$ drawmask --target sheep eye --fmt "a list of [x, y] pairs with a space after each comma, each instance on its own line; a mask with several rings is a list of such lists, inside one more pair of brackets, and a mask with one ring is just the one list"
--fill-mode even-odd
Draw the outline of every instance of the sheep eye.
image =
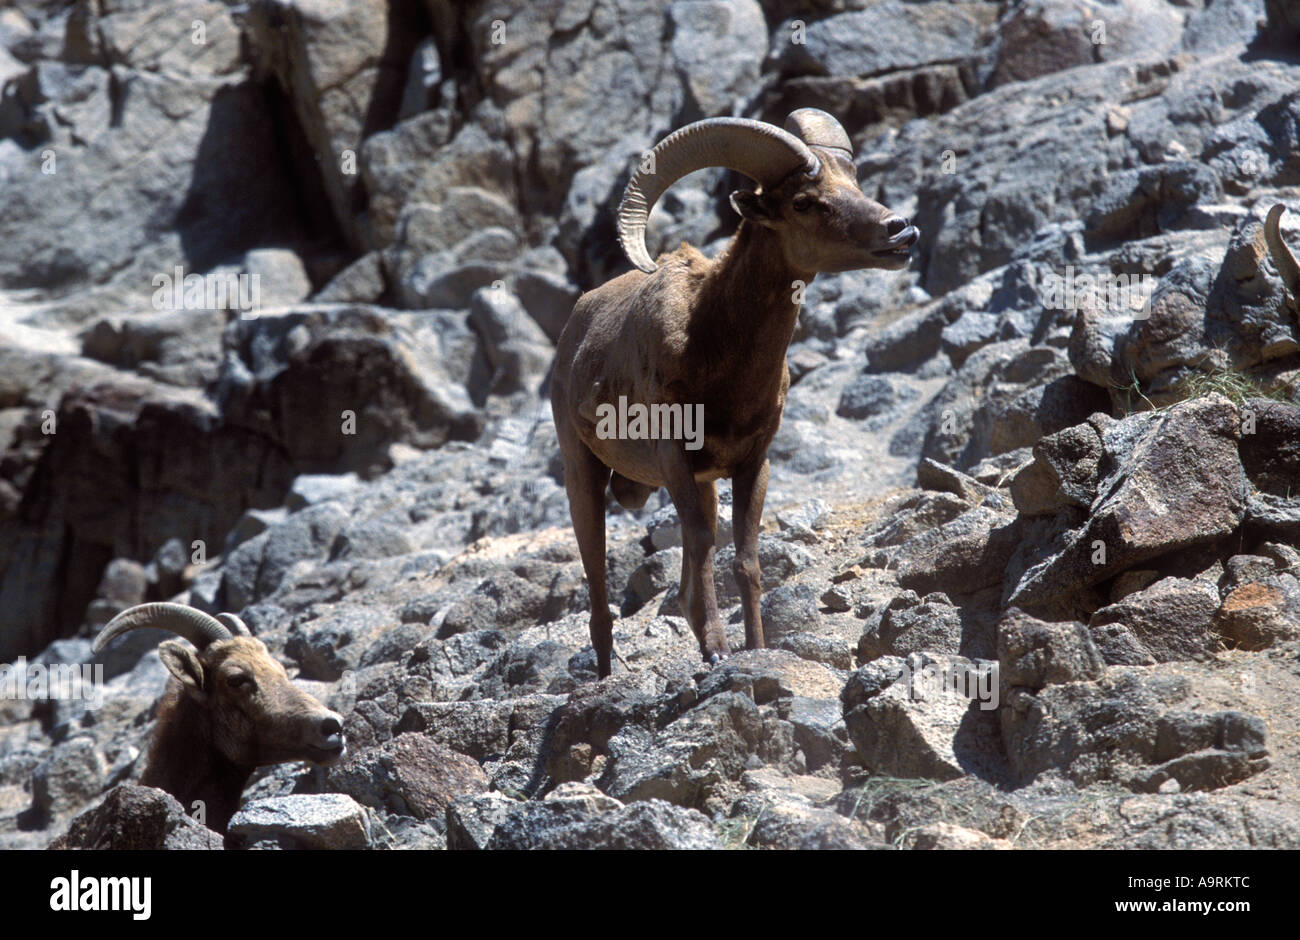
[[796, 212], [804, 212], [811, 208], [814, 204], [813, 198], [805, 194], [801, 194], [792, 199], [792, 206]]
[[252, 682], [251, 677], [245, 674], [236, 674], [228, 677], [226, 681], [229, 688], [236, 689], [241, 689], [247, 687], [251, 687]]

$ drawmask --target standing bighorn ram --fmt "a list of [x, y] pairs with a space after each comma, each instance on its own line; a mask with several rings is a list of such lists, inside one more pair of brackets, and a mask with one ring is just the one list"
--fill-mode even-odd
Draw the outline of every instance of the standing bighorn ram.
[[[717, 608], [713, 572], [717, 503], [715, 480], [733, 478], [734, 571], [741, 591], [747, 648], [763, 648], [757, 539], [769, 473], [766, 451], [779, 426], [789, 382], [786, 354], [800, 309], [801, 289], [819, 272], [905, 267], [919, 232], [909, 222], [863, 194], [857, 182], [849, 137], [835, 118], [814, 108], [791, 113], [783, 129], [755, 120], [717, 118], [690, 124], [660, 141], [628, 184], [617, 217], [620, 244], [636, 268], [581, 296], [559, 338], [551, 394], [571, 516], [590, 589], [590, 632], [601, 678], [611, 671], [612, 627], [605, 582], [604, 495], [607, 483], [622, 506], [639, 509], [656, 487], [666, 486], [681, 521], [684, 549], [681, 604], [707, 662], [716, 662], [729, 651]], [[742, 220], [729, 245], [712, 261], [688, 244], [652, 262], [645, 245], [646, 219], [659, 196], [687, 173], [713, 166], [731, 168], [759, 182], [759, 190], [732, 192], [729, 201]], [[703, 408], [703, 444], [657, 437], [610, 434], [597, 418], [629, 402], [665, 415]]]
[[96, 653], [121, 634], [142, 627], [162, 628], [190, 641], [195, 649], [170, 639], [159, 646], [160, 658], [172, 676], [158, 709], [157, 722], [141, 784], [166, 790], [190, 810], [196, 800], [204, 802], [207, 826], [223, 834], [252, 772], [259, 766], [301, 760], [321, 764], [335, 763], [346, 754], [341, 717], [292, 684], [285, 670], [236, 615], [224, 613], [216, 617], [177, 603], [149, 603], [130, 608], [112, 619], [93, 642]]

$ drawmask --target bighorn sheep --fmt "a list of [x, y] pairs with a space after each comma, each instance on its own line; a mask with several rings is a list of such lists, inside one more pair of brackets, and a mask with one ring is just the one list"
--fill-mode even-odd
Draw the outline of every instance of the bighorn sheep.
[[[785, 358], [801, 305], [802, 289], [820, 272], [904, 268], [920, 233], [909, 222], [863, 194], [857, 182], [849, 136], [832, 116], [814, 108], [793, 111], [783, 129], [762, 122], [735, 118], [706, 119], [677, 130], [658, 144], [628, 182], [618, 214], [619, 242], [636, 268], [585, 294], [577, 302], [559, 339], [550, 392], [571, 516], [590, 590], [590, 633], [601, 678], [611, 673], [612, 627], [605, 582], [604, 494], [607, 483], [621, 505], [639, 509], [656, 487], [666, 487], [681, 520], [684, 549], [680, 602], [707, 662], [716, 662], [729, 651], [717, 608], [713, 572], [718, 478], [733, 478], [734, 570], [741, 594], [747, 648], [763, 648], [757, 540], [769, 473], [766, 451], [779, 426], [790, 378]], [[759, 190], [732, 192], [729, 201], [742, 220], [728, 246], [712, 261], [687, 243], [652, 262], [643, 240], [649, 213], [661, 193], [686, 174], [714, 165], [733, 169], [759, 182]], [[650, 437], [634, 424], [622, 438], [597, 422], [622, 399], [671, 417], [672, 409], [703, 408], [704, 443]]]
[[160, 659], [172, 676], [158, 709], [156, 727], [141, 784], [168, 791], [188, 809], [197, 801], [204, 802], [206, 826], [224, 834], [252, 770], [259, 766], [301, 760], [322, 764], [333, 764], [346, 754], [341, 717], [292, 684], [284, 668], [236, 615], [223, 613], [215, 617], [177, 603], [149, 603], [130, 608], [112, 619], [93, 642], [96, 653], [123, 633], [146, 626], [168, 630], [193, 643], [193, 648], [172, 639], [159, 644]]
[[1280, 220], [1286, 208], [1282, 203], [1272, 206], [1267, 216], [1264, 227], [1265, 238], [1269, 253], [1290, 297], [1290, 302], [1296, 306], [1297, 313], [1300, 313], [1300, 265], [1282, 238], [1280, 231]]

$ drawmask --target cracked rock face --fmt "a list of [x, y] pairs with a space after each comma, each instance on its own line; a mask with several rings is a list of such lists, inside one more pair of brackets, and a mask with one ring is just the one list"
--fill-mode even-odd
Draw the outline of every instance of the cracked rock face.
[[[23, 656], [36, 676], [104, 666], [99, 698], [0, 695], [0, 847], [350, 849], [647, 848], [1300, 848], [1300, 695], [1300, 310], [1262, 231], [1270, 206], [1283, 203], [1282, 239], [1300, 247], [1297, 20], [1281, 1], [1110, 3], [1104, 44], [1092, 36], [1094, 10], [1077, 0], [844, 3], [517, 0], [487, 5], [372, 1], [56, 3], [18, 0], [0, 12], [0, 662]], [[745, 651], [728, 483], [721, 483], [714, 584], [732, 656], [707, 668], [680, 606], [682, 540], [675, 507], [661, 490], [636, 512], [608, 502], [606, 552], [616, 660], [600, 682], [588, 630], [590, 595], [572, 531], [548, 391], [556, 344], [577, 297], [627, 269], [613, 227], [624, 184], [646, 150], [688, 121], [731, 115], [775, 122], [810, 105], [844, 123], [863, 190], [915, 222], [923, 234], [908, 269], [820, 275], [804, 286], [758, 547], [769, 650]], [[255, 771], [224, 839], [166, 793], [138, 786], [168, 673], [145, 629], [93, 655], [91, 637], [122, 609], [165, 599], [241, 617], [301, 686], [344, 717], [350, 755], [329, 769], [289, 763]], [[690, 242], [715, 255], [735, 229], [735, 174], [717, 167], [682, 179], [660, 202], [646, 236], [652, 253]]]

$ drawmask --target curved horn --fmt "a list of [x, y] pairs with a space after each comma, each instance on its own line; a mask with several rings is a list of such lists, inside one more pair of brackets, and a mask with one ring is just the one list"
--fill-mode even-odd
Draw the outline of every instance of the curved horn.
[[807, 145], [842, 151], [852, 162], [853, 150], [851, 140], [842, 125], [831, 115], [824, 111], [813, 108], [802, 108], [790, 113], [785, 123], [785, 129], [798, 137]]
[[1300, 302], [1300, 265], [1282, 238], [1280, 231], [1280, 220], [1285, 211], [1285, 205], [1277, 204], [1270, 209], [1264, 225], [1265, 238], [1270, 254], [1287, 290], [1298, 304]]
[[618, 239], [625, 253], [636, 267], [650, 274], [657, 269], [645, 246], [645, 231], [649, 213], [660, 196], [677, 180], [699, 169], [718, 166], [738, 171], [764, 185], [772, 185], [799, 168], [815, 176], [821, 164], [803, 142], [788, 132], [764, 122], [738, 118], [713, 118], [692, 123], [670, 134], [651, 151], [649, 162], [634, 174], [627, 185], [618, 212]]
[[228, 628], [234, 636], [244, 636], [248, 637], [253, 635], [251, 631], [242, 619], [236, 615], [231, 613], [219, 613], [216, 619]]
[[214, 617], [191, 607], [174, 603], [147, 603], [130, 608], [120, 613], [111, 620], [95, 639], [92, 648], [96, 654], [115, 638], [131, 630], [146, 627], [168, 630], [189, 641], [197, 648], [201, 650], [214, 641], [232, 638], [232, 632]]

